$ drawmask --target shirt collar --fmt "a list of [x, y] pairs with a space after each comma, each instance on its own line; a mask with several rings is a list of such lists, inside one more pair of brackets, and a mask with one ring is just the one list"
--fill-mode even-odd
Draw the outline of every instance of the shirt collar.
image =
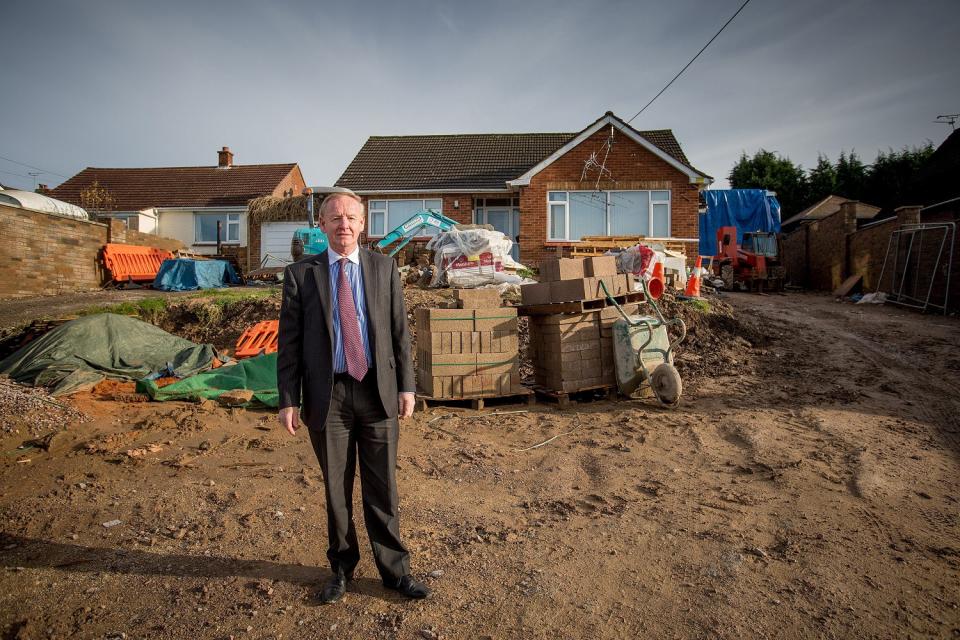
[[359, 251], [359, 245], [349, 254], [344, 256], [339, 254], [331, 248], [328, 247], [328, 264], [332, 265], [337, 262], [342, 258], [346, 258], [355, 264], [359, 264], [359, 259], [360, 249]]

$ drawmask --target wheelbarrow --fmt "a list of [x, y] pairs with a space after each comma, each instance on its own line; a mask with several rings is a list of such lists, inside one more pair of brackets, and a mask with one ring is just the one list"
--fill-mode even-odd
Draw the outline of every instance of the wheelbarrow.
[[[628, 315], [610, 294], [601, 280], [601, 286], [608, 299], [617, 309], [622, 317], [613, 323], [613, 344], [617, 384], [621, 393], [632, 398], [655, 397], [662, 405], [672, 408], [678, 406], [682, 391], [682, 380], [674, 365], [674, 349], [686, 337], [686, 327], [681, 318], [666, 320], [648, 290], [645, 282], [641, 279], [645, 298], [654, 311], [654, 316]], [[671, 326], [677, 327], [677, 336], [671, 340], [667, 329]]]

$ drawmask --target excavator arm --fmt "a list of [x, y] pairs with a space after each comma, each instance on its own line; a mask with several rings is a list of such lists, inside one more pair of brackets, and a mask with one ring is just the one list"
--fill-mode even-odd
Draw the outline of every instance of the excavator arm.
[[398, 245], [391, 250], [389, 254], [391, 258], [404, 248], [411, 240], [420, 235], [423, 230], [429, 227], [433, 227], [443, 231], [452, 230], [458, 223], [434, 210], [426, 209], [414, 214], [407, 220], [395, 228], [376, 243], [375, 247], [382, 252], [396, 242], [400, 241]]

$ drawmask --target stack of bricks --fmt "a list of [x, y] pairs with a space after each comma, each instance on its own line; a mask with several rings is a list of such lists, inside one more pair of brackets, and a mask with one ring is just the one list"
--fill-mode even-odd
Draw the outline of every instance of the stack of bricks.
[[496, 289], [456, 290], [457, 303], [467, 308], [445, 309], [418, 308], [416, 315], [417, 337], [417, 379], [419, 392], [427, 397], [451, 399], [508, 396], [526, 392], [520, 383], [518, 345], [518, 325], [516, 309], [500, 307], [500, 296]]
[[566, 258], [547, 260], [540, 266], [540, 282], [521, 286], [522, 305], [535, 305], [599, 299], [606, 297], [602, 283], [606, 288], [606, 292], [613, 296], [620, 296], [633, 292], [633, 277], [629, 274], [618, 274], [616, 268], [616, 259], [612, 256], [601, 256], [584, 259]]
[[[530, 351], [536, 382], [539, 386], [552, 391], [569, 393], [584, 389], [616, 385], [612, 335], [612, 325], [621, 315], [615, 307], [606, 307], [598, 310], [573, 313], [537, 314], [530, 316]], [[616, 273], [615, 257], [603, 256], [584, 259], [557, 259], [544, 262], [540, 269], [541, 282], [520, 287], [524, 304], [536, 305], [604, 298], [605, 294], [599, 283], [604, 282], [610, 295], [617, 296], [632, 292], [633, 281], [631, 276]], [[626, 313], [631, 314], [637, 311], [637, 304], [622, 305]]]
[[[567, 393], [589, 388], [616, 385], [612, 332], [613, 322], [622, 317], [614, 306], [599, 310], [576, 314], [535, 315], [530, 317], [530, 350], [536, 383], [541, 387], [554, 391]], [[637, 313], [638, 304], [621, 305], [628, 315]]]

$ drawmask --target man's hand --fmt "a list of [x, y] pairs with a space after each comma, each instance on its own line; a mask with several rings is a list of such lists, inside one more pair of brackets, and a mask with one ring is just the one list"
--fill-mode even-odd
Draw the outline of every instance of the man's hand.
[[405, 419], [411, 417], [414, 411], [415, 399], [415, 394], [410, 392], [400, 392], [398, 398], [399, 419]]
[[291, 435], [296, 435], [296, 430], [299, 426], [298, 407], [285, 407], [280, 409], [279, 414], [279, 419], [281, 426], [285, 428]]

